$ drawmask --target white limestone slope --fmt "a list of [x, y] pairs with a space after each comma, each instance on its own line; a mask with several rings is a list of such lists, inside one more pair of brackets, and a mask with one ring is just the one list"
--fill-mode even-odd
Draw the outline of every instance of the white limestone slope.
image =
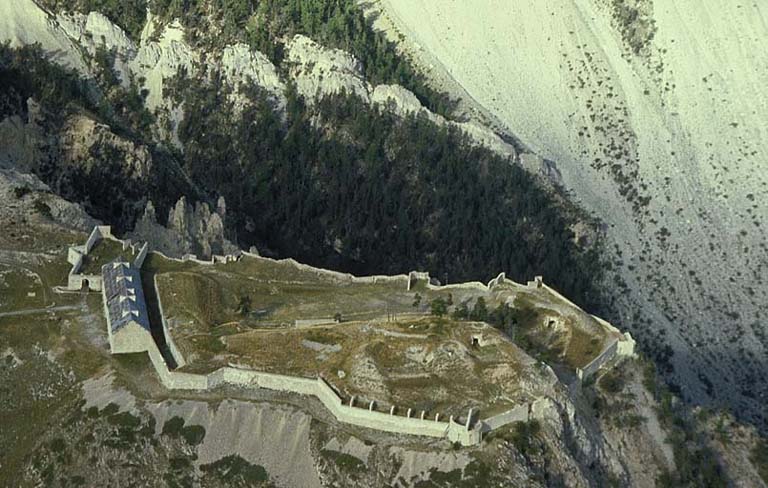
[[87, 73], [87, 67], [79, 54], [76, 44], [68, 37], [61, 34], [61, 27], [55, 18], [36, 6], [31, 0], [5, 0], [0, 3], [0, 40], [9, 42], [12, 47], [18, 47], [35, 43], [41, 44], [44, 50], [50, 53], [53, 61], [83, 73]]
[[310, 104], [326, 96], [343, 92], [357, 96], [365, 102], [403, 117], [410, 115], [422, 116], [440, 126], [452, 126], [462, 131], [473, 143], [487, 148], [504, 157], [516, 158], [517, 154], [515, 148], [490, 129], [475, 122], [462, 122], [450, 121], [424, 107], [415, 95], [407, 89], [399, 85], [379, 85], [374, 87], [365, 79], [362, 64], [352, 55], [342, 50], [327, 48], [303, 35], [296, 35], [287, 45], [287, 62], [291, 78], [295, 81], [297, 90]]
[[631, 290], [620, 299], [621, 322], [647, 341], [662, 330], [673, 350], [677, 379], [687, 394], [697, 400], [730, 404], [746, 416], [765, 415], [764, 405], [768, 397], [768, 327], [765, 321], [768, 305], [766, 230], [768, 226], [768, 47], [767, 4], [763, 2], [725, 2], [717, 0], [664, 0], [623, 2], [646, 10], [655, 23], [656, 36], [638, 56], [627, 47], [608, 0], [475, 0], [471, 2], [436, 0], [381, 0], [386, 23], [405, 38], [403, 44], [436, 79], [451, 77], [472, 98], [534, 152], [557, 163], [565, 185], [608, 224], [608, 237], [617, 248], [618, 271]]

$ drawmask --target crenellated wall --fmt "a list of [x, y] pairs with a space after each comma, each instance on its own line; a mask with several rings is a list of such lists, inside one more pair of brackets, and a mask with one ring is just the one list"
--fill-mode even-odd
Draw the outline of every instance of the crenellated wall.
[[[522, 404], [499, 414], [475, 422], [471, 409], [466, 424], [460, 424], [451, 418], [446, 421], [410, 416], [394, 415], [394, 408], [388, 413], [377, 411], [367, 406], [358, 407], [352, 402], [345, 404], [339, 395], [323, 378], [305, 378], [247, 370], [233, 367], [223, 367], [206, 375], [181, 372], [170, 369], [150, 334], [146, 331], [146, 338], [137, 338], [138, 343], [144, 344], [150, 360], [162, 383], [167, 389], [204, 390], [227, 384], [248, 388], [262, 388], [316, 397], [338, 421], [387, 432], [447, 439], [468, 446], [480, 443], [483, 435], [510, 423], [528, 421], [532, 415], [532, 404]], [[191, 261], [205, 266], [236, 261], [242, 256], [278, 263], [288, 263], [300, 269], [327, 276], [339, 282], [352, 284], [401, 283], [410, 291], [417, 282], [424, 282], [428, 289], [438, 291], [465, 289], [488, 292], [500, 284], [523, 286], [507, 279], [503, 272], [486, 284], [476, 282], [442, 285], [431, 285], [429, 273], [412, 271], [408, 275], [356, 277], [350, 274], [314, 268], [291, 259], [275, 260], [246, 252], [238, 255], [214, 256], [210, 261], [200, 260], [194, 255], [189, 254], [177, 259], [158, 253], [167, 259], [183, 262]], [[628, 333], [622, 335], [615, 327], [601, 319], [594, 318], [615, 336], [607, 347], [596, 358], [583, 368], [577, 369], [577, 376], [583, 381], [616, 356], [634, 356], [634, 341]], [[70, 272], [68, 287], [75, 286], [79, 289], [82, 280], [92, 278], [76, 274], [82, 265], [83, 257], [100, 238], [113, 238], [109, 226], [97, 226], [91, 233], [84, 246], [71, 246], [67, 260], [74, 266]], [[166, 342], [179, 368], [186, 364], [170, 333], [155, 277], [153, 285], [157, 296]], [[133, 264], [137, 268], [141, 267], [149, 251], [147, 242], [140, 247], [128, 241], [119, 241], [138, 252]], [[527, 287], [547, 290], [568, 305], [578, 308], [570, 301], [543, 283], [542, 277], [536, 277]], [[298, 325], [333, 323], [333, 319], [297, 320]]]

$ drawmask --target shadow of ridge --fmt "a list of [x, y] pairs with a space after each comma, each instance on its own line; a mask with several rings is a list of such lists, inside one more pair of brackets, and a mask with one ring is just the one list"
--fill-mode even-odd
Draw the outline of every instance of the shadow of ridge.
[[686, 394], [686, 385], [678, 383], [680, 377], [673, 373], [665, 379], [674, 393], [682, 398], [687, 405], [705, 407], [711, 409], [725, 409], [737, 420], [741, 423], [755, 427], [763, 436], [768, 435], [768, 358], [749, 358], [739, 350], [737, 345], [733, 343], [732, 347], [722, 347], [715, 353], [718, 359], [716, 367], [709, 363], [705, 357], [693, 354], [692, 349], [675, 350], [676, 359], [698, 366], [699, 381], [712, 382], [706, 368], [711, 368], [712, 373], [711, 377], [730, 378], [730, 381], [725, 381], [712, 385], [708, 396], [695, 399]]
[[155, 273], [154, 272], [142, 270], [141, 274], [142, 290], [143, 288], [149, 318], [151, 334], [159, 350], [170, 370], [175, 370], [178, 366], [172, 354], [168, 345], [162, 325], [162, 317], [160, 311], [158, 298], [153, 285]]

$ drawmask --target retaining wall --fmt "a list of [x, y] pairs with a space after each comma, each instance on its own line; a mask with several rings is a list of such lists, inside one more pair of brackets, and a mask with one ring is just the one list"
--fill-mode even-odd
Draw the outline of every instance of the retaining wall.
[[147, 350], [151, 362], [159, 377], [163, 385], [169, 389], [196, 390], [204, 390], [208, 388], [208, 378], [204, 375], [185, 373], [170, 371], [165, 361], [155, 344]]

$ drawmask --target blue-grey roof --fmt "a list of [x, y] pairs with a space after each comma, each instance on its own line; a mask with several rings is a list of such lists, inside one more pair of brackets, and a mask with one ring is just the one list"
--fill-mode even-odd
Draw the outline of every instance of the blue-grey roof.
[[123, 261], [114, 261], [102, 266], [103, 289], [106, 299], [110, 325], [113, 333], [117, 331], [132, 321], [149, 331], [150, 327], [146, 305], [141, 283], [140, 271]]

